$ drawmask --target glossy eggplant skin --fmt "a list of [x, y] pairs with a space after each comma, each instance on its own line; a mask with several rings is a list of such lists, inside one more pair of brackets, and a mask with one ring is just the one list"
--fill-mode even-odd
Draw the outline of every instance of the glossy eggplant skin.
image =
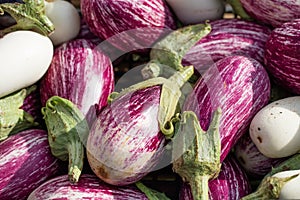
[[44, 130], [34, 129], [30, 129], [18, 133], [9, 137], [9, 138], [0, 143], [0, 172], [1, 176], [0, 189], [0, 200], [16, 199], [21, 200], [26, 198], [33, 190], [47, 180], [58, 174], [61, 169], [61, 165], [58, 160], [51, 153], [48, 141], [47, 132]]
[[264, 26], [255, 22], [239, 19], [233, 18], [235, 19], [224, 19], [214, 20], [210, 22], [212, 29], [210, 33], [206, 36], [202, 38], [188, 51], [184, 57], [183, 62], [184, 65], [190, 64], [194, 66], [196, 71], [203, 73], [215, 62], [219, 60], [228, 56], [238, 55], [247, 56], [257, 60], [262, 63], [263, 63], [265, 48], [265, 44], [268, 38], [271, 33], [272, 29], [266, 26]]
[[91, 174], [82, 174], [80, 181], [74, 184], [70, 182], [67, 175], [61, 175], [53, 178], [41, 185], [37, 188], [29, 195], [28, 200], [34, 200], [65, 199], [82, 200], [80, 199], [91, 200], [109, 200], [113, 199], [120, 200], [147, 200], [146, 195], [139, 190], [133, 185], [119, 187], [107, 184], [101, 180], [96, 176]]
[[115, 99], [107, 106], [101, 112], [91, 128], [87, 143], [87, 158], [92, 169], [97, 176], [106, 182], [115, 185], [127, 185], [136, 182], [152, 170], [154, 166], [158, 163], [159, 157], [163, 151], [166, 140], [160, 130], [157, 118], [160, 104], [160, 100], [161, 86], [159, 85], [138, 90], [133, 92], [129, 92]]
[[42, 105], [45, 106], [47, 100], [53, 96], [58, 96], [72, 101], [88, 119], [88, 121], [93, 121], [89, 119], [93, 117], [107, 104], [107, 98], [114, 88], [114, 77], [112, 64], [110, 58], [103, 53], [101, 49], [97, 49], [95, 44], [86, 39], [77, 39], [63, 44], [55, 49], [54, 55], [50, 66], [47, 72], [40, 82], [40, 92]]
[[267, 73], [262, 64], [251, 58], [243, 56], [229, 56], [218, 61], [205, 72], [201, 79], [199, 79], [195, 86], [193, 91], [186, 100], [183, 110], [195, 112], [198, 117], [201, 126], [203, 130], [207, 130], [211, 120], [213, 111], [219, 106], [223, 112], [220, 120], [220, 129], [219, 127], [221, 142], [221, 162], [222, 162], [240, 137], [247, 132], [247, 131], [252, 119], [259, 109], [268, 103], [270, 96], [270, 81]]
[[146, 48], [150, 48], [156, 41], [168, 32], [176, 28], [175, 18], [167, 4], [164, 0], [125, 0], [121, 1], [105, 0], [83, 0], [81, 3], [81, 9], [84, 19], [93, 33], [101, 39], [107, 41], [116, 47], [125, 52]]
[[260, 23], [264, 23], [265, 25], [269, 25], [274, 27], [278, 27], [282, 24], [286, 22], [291, 21], [295, 19], [300, 18], [300, 2], [296, 0], [289, 0], [285, 1], [279, 0], [262, 0], [258, 2], [259, 1], [245, 0], [240, 0], [241, 3], [246, 12], [257, 21]]
[[300, 61], [300, 36], [299, 32], [300, 26], [300, 19], [296, 19], [291, 21], [284, 23], [280, 26], [274, 29], [271, 34], [266, 43], [265, 48], [264, 63], [266, 68], [277, 84], [283, 87], [290, 92], [294, 94], [300, 94], [300, 75], [299, 71]]
[[[223, 161], [221, 169], [219, 176], [215, 179], [209, 181], [209, 200], [240, 200], [244, 196], [248, 195], [251, 191], [251, 188], [249, 180], [245, 172], [238, 163], [234, 157], [230, 155]], [[183, 183], [180, 190], [179, 196], [179, 200], [193, 200], [193, 199], [189, 184]]]

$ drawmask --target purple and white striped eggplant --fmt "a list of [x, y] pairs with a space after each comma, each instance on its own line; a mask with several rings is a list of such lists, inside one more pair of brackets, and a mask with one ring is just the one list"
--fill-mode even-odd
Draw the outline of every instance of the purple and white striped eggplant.
[[168, 79], [160, 77], [150, 79], [140, 82], [125, 89], [120, 93], [115, 96], [111, 103], [102, 110], [97, 119], [91, 128], [88, 138], [87, 145], [87, 157], [90, 165], [95, 174], [104, 181], [114, 185], [127, 185], [139, 180], [153, 169], [158, 163], [165, 147], [166, 143], [165, 135], [169, 136], [173, 134], [174, 128], [171, 121], [174, 117], [181, 93], [180, 89], [193, 73], [193, 68], [188, 66], [184, 71], [176, 73]]
[[45, 106], [47, 100], [53, 96], [58, 96], [69, 100], [75, 104], [87, 118], [88, 122], [92, 121], [98, 111], [107, 104], [107, 99], [109, 95], [113, 90], [114, 86], [114, 77], [112, 63], [108, 56], [107, 56], [91, 42], [85, 39], [78, 39], [63, 44], [55, 49], [54, 55], [50, 66], [47, 72], [40, 82], [40, 89], [42, 105]]
[[[221, 170], [217, 178], [209, 181], [209, 200], [240, 200], [244, 196], [248, 195], [251, 191], [250, 183], [247, 176], [241, 167], [236, 160], [232, 156], [228, 156], [222, 164]], [[183, 183], [180, 190], [179, 196], [179, 200], [193, 200], [193, 198], [190, 186], [186, 183]]]
[[8, 139], [0, 143], [0, 172], [1, 176], [0, 189], [0, 200], [15, 199], [21, 200], [27, 198], [28, 195], [36, 188], [48, 179], [58, 174], [60, 167], [58, 160], [51, 154], [46, 130], [30, 129], [21, 132], [8, 138]]
[[[135, 185], [119, 186], [115, 186], [108, 184], [104, 182], [96, 176], [91, 174], [83, 174], [79, 182], [74, 184], [69, 182], [68, 177], [65, 175], [58, 176], [49, 180], [41, 185], [33, 191], [29, 196], [27, 200], [34, 200], [57, 199], [68, 199], [79, 200], [83, 199], [88, 200], [96, 199], [107, 200], [116, 199], [123, 200], [146, 200], [151, 199], [147, 197], [162, 197], [159, 199], [165, 200], [169, 200], [165, 195], [152, 190], [153, 189], [148, 188], [141, 183]], [[143, 190], [139, 190], [142, 186]], [[147, 194], [143, 192], [147, 190]]]
[[254, 143], [251, 139], [249, 133], [246, 133], [240, 138], [234, 147], [234, 154], [237, 160], [242, 167], [243, 167], [247, 174], [251, 175], [251, 176], [256, 178], [260, 178], [270, 172], [272, 168], [273, 167], [282, 162], [287, 158], [283, 159], [270, 158], [263, 155], [258, 149]]
[[[296, 94], [300, 94], [300, 72], [299, 74], [300, 65], [300, 18], [292, 21], [284, 23], [279, 27], [274, 29], [271, 34], [266, 43], [265, 48], [264, 62], [266, 68], [272, 77], [274, 77], [274, 81], [279, 85], [283, 87]], [[300, 7], [298, 10], [300, 11]]]
[[107, 40], [120, 49], [126, 52], [132, 51], [138, 49], [150, 48], [152, 44], [169, 31], [176, 28], [174, 16], [164, 0], [125, 0], [121, 1], [103, 0], [83, 0], [81, 3], [81, 11], [86, 22], [94, 34], [103, 40]]
[[37, 188], [29, 195], [28, 200], [34, 200], [57, 199], [87, 199], [100, 199], [104, 200], [117, 199], [146, 200], [148, 199], [145, 194], [132, 185], [121, 187], [113, 186], [106, 183], [102, 181], [97, 176], [88, 174], [83, 174], [81, 178], [78, 183], [72, 183], [68, 180], [68, 176], [64, 175], [53, 178], [49, 180]]
[[221, 163], [237, 141], [247, 130], [253, 117], [262, 107], [268, 103], [270, 96], [270, 82], [268, 74], [262, 65], [254, 59], [243, 56], [229, 56], [218, 61], [205, 72], [201, 79], [199, 79], [194, 88], [194, 90], [187, 99], [183, 109], [185, 111], [191, 111], [195, 112], [199, 120], [201, 128], [205, 131], [207, 130], [212, 118], [213, 111], [220, 107], [222, 111], [219, 130], [221, 139]]
[[295, 19], [300, 18], [300, 2], [297, 0], [284, 0], [286, 1], [278, 0], [263, 0], [259, 1], [245, 0], [240, 0], [242, 6], [248, 14], [259, 22], [260, 22], [273, 26], [273, 27], [277, 27], [284, 23]]
[[263, 63], [264, 49], [265, 44], [271, 32], [271, 29], [265, 26], [260, 25], [254, 22], [238, 19], [221, 19], [210, 22], [212, 30], [209, 34], [198, 41], [186, 54], [183, 59], [183, 64], [192, 64], [197, 71], [202, 72], [206, 70], [210, 65], [219, 60], [227, 56], [237, 55], [241, 55], [250, 57], [255, 59], [262, 63]]

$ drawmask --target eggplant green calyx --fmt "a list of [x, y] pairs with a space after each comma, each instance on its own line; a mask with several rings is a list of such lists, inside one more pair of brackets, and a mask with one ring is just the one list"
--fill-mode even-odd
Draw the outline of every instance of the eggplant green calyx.
[[247, 12], [244, 9], [240, 1], [241, 0], [226, 0], [227, 3], [232, 7], [234, 14], [238, 15], [239, 16], [243, 19], [251, 21], [252, 19], [253, 21], [253, 18], [249, 16]]
[[135, 184], [139, 190], [143, 192], [149, 200], [170, 200], [170, 198], [168, 198], [165, 194], [152, 189], [146, 186], [140, 181], [136, 182]]
[[38, 124], [30, 114], [19, 108], [24, 104], [24, 102], [25, 98], [32, 92], [38, 88], [34, 85], [27, 88], [22, 89], [14, 93], [8, 95], [2, 98], [0, 98], [0, 141], [4, 140], [11, 135], [15, 134], [23, 130], [36, 126], [38, 126]]
[[298, 174], [292, 176], [283, 178], [275, 177], [268, 177], [265, 179], [263, 179], [263, 180], [258, 188], [255, 192], [244, 197], [240, 200], [258, 200], [256, 199], [263, 200], [278, 199], [280, 195], [281, 190], [285, 183], [298, 176], [300, 175]]
[[163, 77], [159, 77], [151, 78], [135, 84], [123, 90], [119, 93], [112, 93], [109, 98], [109, 102], [116, 100], [120, 96], [127, 94], [127, 93], [150, 87], [161, 85], [160, 103], [159, 107], [158, 120], [160, 129], [167, 139], [171, 139], [174, 134], [174, 126], [172, 122], [175, 116], [178, 109], [178, 104], [182, 94], [181, 89], [182, 87], [194, 73], [194, 69], [193, 66], [186, 66], [182, 71], [178, 71], [169, 78], [167, 79]]
[[[176, 144], [173, 148], [172, 156], [174, 161], [173, 164], [173, 171], [180, 175], [182, 179], [190, 184], [194, 200], [208, 200], [209, 189], [208, 188], [208, 181], [218, 176], [221, 168], [220, 158], [221, 148], [221, 144], [219, 130], [219, 124], [221, 116], [221, 110], [219, 107], [214, 113], [210, 126], [206, 132], [201, 129], [198, 118], [194, 112], [190, 111], [186, 111], [182, 113], [181, 121], [179, 122], [178, 129], [173, 139], [173, 145]], [[178, 155], [182, 155], [179, 158]]]
[[44, 0], [24, 0], [24, 3], [6, 3], [0, 4], [0, 15], [3, 15], [6, 11], [12, 17], [13, 17], [16, 22], [17, 23], [4, 29], [0, 31], [0, 36], [2, 36], [8, 33], [19, 30], [30, 30], [35, 31], [43, 35], [48, 36], [54, 31], [54, 26], [50, 19], [46, 16], [45, 11], [45, 9]]
[[[150, 53], [150, 61], [145, 67], [142, 71], [143, 78], [163, 76], [164, 77], [168, 77], [176, 71], [181, 71], [185, 68], [182, 65], [182, 60], [186, 53], [202, 38], [209, 34], [211, 30], [211, 26], [207, 21], [206, 23], [186, 26], [173, 31], [154, 45]], [[155, 66], [151, 64], [156, 63]]]
[[81, 172], [83, 168], [84, 152], [84, 146], [86, 143], [89, 132], [89, 127], [87, 122], [84, 116], [78, 108], [71, 101], [57, 96], [53, 96], [46, 101], [46, 106], [42, 108], [42, 112], [48, 132], [48, 139], [52, 154], [56, 157], [63, 161], [69, 160], [68, 173], [70, 182], [78, 182]]

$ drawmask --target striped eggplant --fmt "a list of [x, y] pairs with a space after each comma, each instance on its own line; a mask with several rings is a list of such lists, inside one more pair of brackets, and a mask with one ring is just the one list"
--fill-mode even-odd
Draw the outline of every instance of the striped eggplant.
[[[242, 197], [247, 195], [251, 192], [251, 188], [249, 180], [245, 172], [238, 163], [233, 156], [228, 156], [222, 164], [221, 170], [217, 178], [209, 181], [209, 200], [240, 200]], [[193, 198], [190, 187], [187, 183], [183, 183], [180, 189], [179, 196], [179, 200], [193, 200]]]
[[254, 143], [251, 139], [249, 133], [246, 133], [240, 138], [234, 147], [234, 154], [236, 158], [239, 163], [250, 176], [256, 178], [260, 178], [270, 172], [272, 168], [273, 167], [280, 163], [284, 161], [286, 159], [281, 159], [271, 158], [264, 156], [258, 149]]
[[[271, 34], [266, 43], [265, 48], [264, 62], [266, 68], [272, 77], [274, 77], [274, 81], [279, 85], [285, 88], [289, 91], [293, 93], [300, 94], [300, 75], [299, 71], [300, 63], [300, 19], [297, 19], [292, 21], [284, 23], [279, 27], [274, 29]], [[297, 10], [300, 11], [300, 8]]]
[[0, 189], [0, 200], [16, 199], [20, 200], [25, 199], [36, 188], [47, 180], [54, 176], [59, 174], [60, 166], [58, 159], [51, 155], [47, 134], [46, 130], [31, 129], [20, 132], [8, 138], [8, 139], [0, 143], [0, 172], [1, 176]]
[[168, 79], [160, 77], [146, 80], [133, 85], [125, 89], [112, 98], [111, 103], [102, 110], [90, 130], [87, 142], [87, 157], [91, 168], [97, 176], [106, 182], [115, 185], [127, 185], [135, 182], [139, 180], [155, 168], [164, 152], [167, 137], [173, 134], [174, 128], [171, 122], [175, 114], [179, 99], [181, 95], [180, 87], [190, 78], [193, 73], [193, 68], [188, 66], [184, 71], [176, 73]]
[[240, 0], [242, 6], [247, 13], [249, 15], [258, 21], [274, 27], [278, 27], [279, 26], [283, 23], [299, 18], [300, 18], [300, 2], [297, 0], [263, 0], [259, 1], [245, 0]]
[[84, 199], [88, 200], [97, 199], [106, 200], [117, 199], [144, 200], [148, 200], [147, 196], [133, 185], [123, 186], [124, 187], [113, 186], [106, 183], [102, 181], [97, 176], [89, 174], [83, 174], [79, 182], [75, 184], [70, 182], [68, 179], [68, 176], [64, 175], [58, 176], [49, 180], [37, 188], [29, 195], [28, 200], [35, 200], [58, 199], [75, 199], [79, 200]]
[[215, 20], [210, 22], [212, 30], [209, 34], [198, 41], [186, 54], [183, 59], [183, 64], [191, 64], [196, 68], [194, 69], [200, 72], [200, 73], [206, 70], [212, 63], [217, 61], [227, 56], [236, 55], [241, 55], [248, 56], [257, 60], [263, 64], [264, 48], [265, 44], [271, 32], [271, 29], [265, 26], [260, 25], [256, 23], [244, 20], [238, 19], [221, 19], [219, 20]]
[[94, 34], [103, 40], [107, 40], [120, 49], [126, 52], [132, 51], [138, 49], [150, 48], [152, 44], [169, 31], [176, 28], [174, 16], [164, 0], [124, 0], [120, 1], [106, 0], [83, 0], [81, 3], [81, 11], [86, 22]]
[[218, 61], [205, 72], [201, 79], [199, 79], [194, 88], [194, 91], [189, 95], [183, 108], [183, 110], [189, 111], [194, 111], [198, 117], [201, 126], [204, 131], [207, 130], [212, 118], [212, 112], [219, 107], [221, 108], [222, 112], [219, 131], [220, 131], [221, 143], [221, 163], [237, 141], [247, 130], [253, 117], [262, 107], [268, 103], [270, 96], [270, 82], [268, 74], [262, 65], [254, 59], [243, 56], [229, 56]]
[[109, 95], [113, 90], [114, 86], [114, 77], [112, 63], [108, 56], [107, 56], [91, 42], [85, 39], [76, 39], [78, 40], [73, 40], [62, 45], [55, 49], [54, 55], [50, 66], [45, 76], [41, 79], [40, 86], [41, 101], [43, 106], [45, 106], [48, 99], [53, 96], [58, 96], [69, 100], [75, 104], [86, 117], [89, 123], [99, 110], [107, 104], [107, 99]]

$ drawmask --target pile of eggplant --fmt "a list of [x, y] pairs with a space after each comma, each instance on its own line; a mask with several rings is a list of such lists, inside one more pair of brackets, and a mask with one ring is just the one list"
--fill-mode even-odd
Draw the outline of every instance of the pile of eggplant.
[[294, 1], [264, 0], [259, 3], [249, 0], [124, 0], [120, 1], [104, 0], [25, 0], [21, 1], [7, 0], [0, 3], [0, 200], [99, 199], [200, 200], [300, 199], [300, 80], [300, 1]]

